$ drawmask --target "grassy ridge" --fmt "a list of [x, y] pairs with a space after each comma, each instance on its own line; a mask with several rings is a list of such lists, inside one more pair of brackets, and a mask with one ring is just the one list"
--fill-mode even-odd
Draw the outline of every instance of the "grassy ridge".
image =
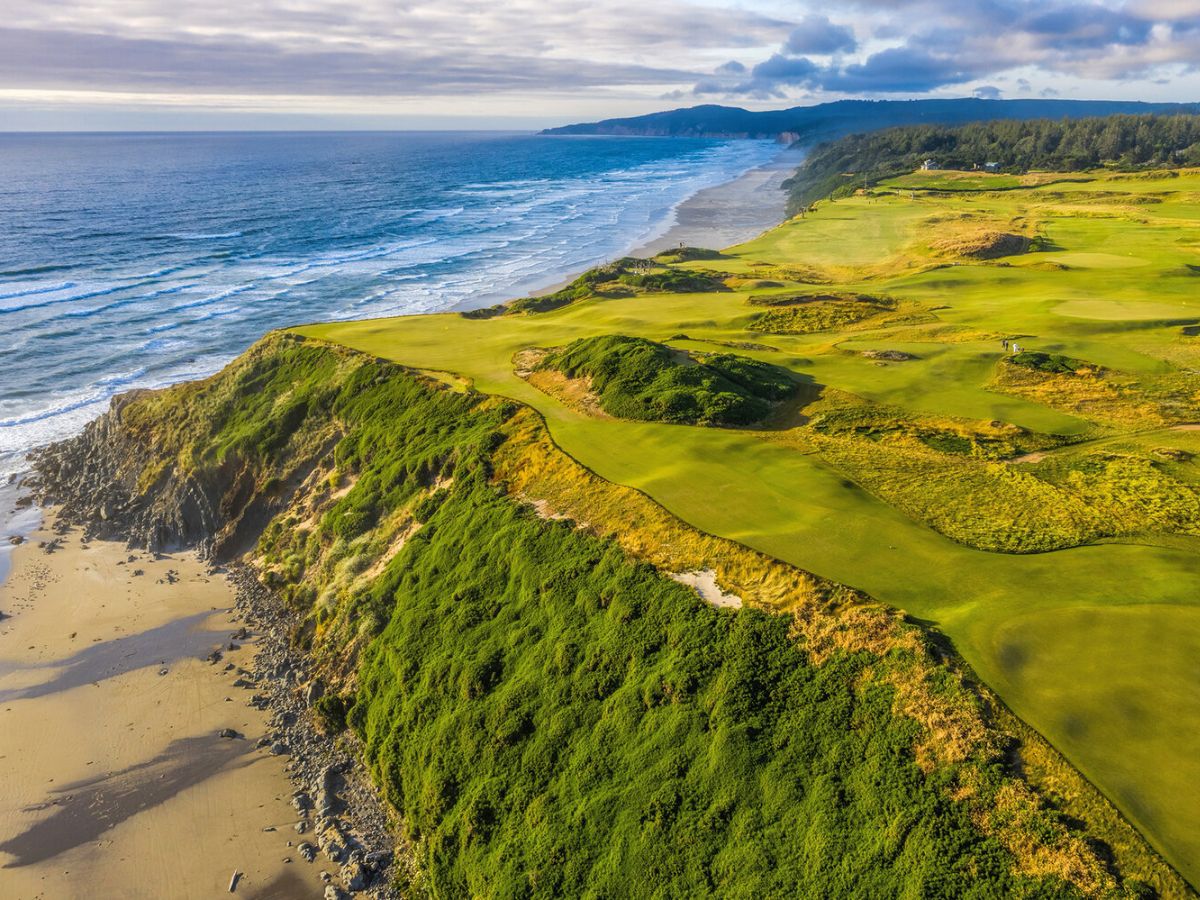
[[630, 561], [613, 545], [576, 532], [570, 524], [545, 525], [482, 486], [462, 486], [390, 563], [372, 592], [392, 613], [388, 627], [366, 653], [352, 721], [365, 735], [368, 755], [421, 848], [430, 883], [440, 894], [481, 896], [891, 896], [909, 894], [930, 897], [1067, 896], [1073, 891], [1055, 880], [1016, 877], [1008, 852], [974, 828], [965, 807], [949, 799], [949, 770], [927, 778], [912, 759], [918, 726], [893, 714], [894, 697], [869, 654], [842, 655], [818, 667], [810, 665], [788, 637], [788, 620], [751, 611], [731, 615], [700, 606], [689, 591]]
[[795, 382], [786, 371], [752, 359], [731, 354], [711, 354], [695, 359], [660, 343], [622, 335], [609, 335], [580, 339], [544, 357], [540, 367], [560, 371], [569, 378], [586, 378], [597, 394], [602, 408], [611, 415], [631, 419], [705, 425], [745, 425], [762, 419], [770, 412], [770, 402], [781, 400], [795, 392]]
[[[306, 618], [295, 639], [309, 646], [340, 699], [322, 711], [335, 726], [344, 714], [364, 739], [369, 761], [405, 821], [421, 874], [409, 887], [418, 895], [663, 895], [1060, 896], [1137, 893], [1138, 881], [1120, 881], [1077, 829], [1009, 767], [1012, 738], [989, 723], [986, 702], [897, 618], [749, 551], [696, 533], [647, 500], [596, 480], [551, 445], [538, 419], [514, 403], [458, 391], [367, 356], [278, 335], [259, 345], [212, 380], [145, 396], [127, 407], [127, 425], [143, 436], [143, 471], [224, 487], [223, 509], [268, 498], [275, 512], [257, 550], [265, 576]], [[772, 597], [795, 616], [716, 611], [632, 554], [643, 545], [661, 567], [699, 563], [676, 549], [679, 539], [703, 551], [749, 599]], [[529, 504], [544, 498], [596, 521], [587, 531], [536, 515]], [[1168, 878], [1147, 859], [1131, 869], [1154, 881]]]

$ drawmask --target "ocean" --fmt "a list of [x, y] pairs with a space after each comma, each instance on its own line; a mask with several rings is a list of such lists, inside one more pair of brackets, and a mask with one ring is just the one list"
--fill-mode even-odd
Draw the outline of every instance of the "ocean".
[[271, 328], [311, 321], [373, 317], [486, 305], [541, 289], [650, 240], [670, 226], [673, 208], [694, 194], [766, 163], [780, 151], [772, 142], [661, 138], [557, 138], [490, 132], [486, 133], [293, 133], [0, 135], [0, 479], [20, 469], [22, 456], [29, 448], [70, 435], [105, 409], [112, 395], [137, 387], [156, 387], [213, 373]]

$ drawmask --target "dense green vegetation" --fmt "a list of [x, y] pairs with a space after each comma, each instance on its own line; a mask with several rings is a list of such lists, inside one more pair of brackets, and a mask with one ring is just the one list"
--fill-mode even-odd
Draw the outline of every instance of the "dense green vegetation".
[[[932, 661], [912, 632], [888, 617], [843, 620], [818, 658], [795, 641], [795, 620], [750, 609], [722, 612], [608, 540], [539, 516], [494, 478], [496, 456], [517, 439], [518, 405], [452, 389], [371, 357], [280, 336], [267, 340], [213, 379], [144, 397], [127, 408], [126, 424], [147, 438], [136, 466], [184, 465], [171, 476], [253, 503], [270, 496], [279, 510], [261, 536], [257, 553], [266, 577], [304, 619], [296, 634], [331, 678], [358, 684], [350, 696], [334, 687], [314, 707], [324, 729], [334, 733], [348, 723], [363, 739], [368, 762], [404, 823], [419, 872], [405, 888], [414, 896], [778, 896], [1071, 897], [1080, 885], [1122, 887], [1095, 869], [1052, 807], [1021, 799], [1024, 788], [1004, 763], [1005, 735], [975, 737], [951, 753], [959, 731], [983, 729], [983, 706], [954, 670]], [[958, 717], [933, 751], [922, 751], [930, 715]], [[290, 496], [282, 488], [287, 472], [314, 466], [304, 489]], [[1036, 872], [1019, 862], [1013, 847], [1032, 856]]]
[[682, 248], [672, 254], [660, 254], [657, 264], [644, 259], [625, 257], [588, 270], [563, 287], [542, 295], [522, 298], [488, 307], [463, 311], [461, 316], [471, 319], [492, 318], [496, 316], [548, 312], [590, 297], [616, 297], [629, 295], [633, 290], [682, 293], [726, 290], [725, 285], [708, 273], [676, 268], [666, 263], [702, 259], [721, 258], [719, 253], [693, 248]]
[[783, 896], [1062, 897], [1073, 893], [1059, 882], [1015, 877], [1004, 848], [977, 832], [962, 806], [950, 800], [947, 776], [926, 777], [913, 761], [914, 723], [895, 718], [892, 691], [873, 676], [871, 655], [847, 655], [814, 668], [789, 639], [789, 620], [749, 611], [729, 615], [703, 606], [686, 590], [566, 523], [543, 524], [480, 483], [463, 480], [371, 589], [373, 607], [391, 620], [366, 655], [351, 721], [364, 736], [367, 755], [419, 845], [431, 892], [445, 896]]
[[719, 426], [746, 425], [762, 419], [769, 413], [771, 401], [782, 400], [795, 391], [795, 381], [786, 371], [746, 357], [729, 354], [711, 354], [695, 359], [665, 345], [642, 338], [617, 335], [581, 339], [547, 355], [540, 365], [560, 371], [569, 378], [587, 378], [603, 409], [611, 415], [630, 419]]
[[1022, 173], [1036, 169], [1059, 172], [1077, 172], [1108, 165], [1124, 169], [1185, 165], [1200, 166], [1200, 115], [1119, 115], [1106, 117], [1071, 120], [993, 121], [958, 126], [916, 125], [851, 136], [817, 148], [789, 183], [792, 207], [799, 210], [817, 200], [846, 193], [916, 169], [928, 158], [932, 158], [939, 169], [958, 170], [980, 169], [992, 162], [1000, 171]]
[[1074, 374], [1081, 371], [1094, 371], [1095, 367], [1091, 366], [1085, 361], [1057, 354], [1028, 350], [1019, 352], [1007, 358], [1009, 363], [1038, 371], [1059, 374]]

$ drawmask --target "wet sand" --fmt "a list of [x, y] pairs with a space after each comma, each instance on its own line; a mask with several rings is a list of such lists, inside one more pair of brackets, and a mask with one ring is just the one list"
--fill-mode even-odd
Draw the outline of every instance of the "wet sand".
[[[756, 168], [729, 182], [703, 190], [682, 202], [675, 210], [670, 224], [660, 236], [633, 246], [623, 255], [649, 257], [681, 245], [720, 250], [746, 242], [779, 225], [786, 219], [787, 195], [781, 184], [793, 174], [805, 158], [805, 151], [787, 149], [766, 165]], [[573, 276], [531, 293], [531, 296], [542, 296], [553, 293], [571, 283]], [[467, 309], [468, 304], [454, 309]]]
[[778, 157], [766, 165], [750, 171], [735, 180], [703, 190], [682, 203], [675, 211], [674, 221], [663, 235], [634, 249], [630, 255], [645, 257], [682, 245], [714, 249], [722, 249], [746, 242], [783, 222], [786, 217], [787, 194], [781, 187], [803, 161], [806, 153], [796, 150], [783, 150]]
[[[266, 713], [248, 705], [253, 689], [233, 686], [239, 668], [248, 668], [255, 652], [253, 637], [228, 650], [235, 629], [232, 586], [189, 554], [156, 560], [108, 541], [83, 545], [77, 532], [62, 536], [62, 548], [48, 555], [36, 543], [56, 537], [42, 529], [11, 553], [11, 569], [0, 593], [0, 687], [0, 895], [6, 900], [83, 897], [140, 900], [225, 896], [234, 870], [241, 872], [235, 896], [305, 898], [323, 895], [319, 864], [306, 864], [293, 847], [304, 839], [292, 829], [298, 817], [290, 804], [293, 789], [284, 772], [285, 759], [254, 746], [267, 729]], [[220, 646], [225, 656], [215, 665], [202, 658]], [[219, 738], [223, 728], [233, 728], [241, 738]]]

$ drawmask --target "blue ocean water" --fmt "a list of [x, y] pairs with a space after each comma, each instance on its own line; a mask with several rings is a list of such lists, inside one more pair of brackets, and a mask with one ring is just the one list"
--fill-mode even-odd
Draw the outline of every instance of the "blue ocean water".
[[112, 395], [134, 387], [158, 386], [211, 373], [271, 328], [307, 321], [366, 317], [485, 305], [542, 288], [599, 261], [617, 256], [662, 231], [678, 203], [705, 187], [726, 181], [769, 160], [779, 149], [769, 142], [630, 138], [555, 138], [499, 133], [0, 135], [0, 475], [16, 469], [27, 448], [68, 435], [104, 409]]

